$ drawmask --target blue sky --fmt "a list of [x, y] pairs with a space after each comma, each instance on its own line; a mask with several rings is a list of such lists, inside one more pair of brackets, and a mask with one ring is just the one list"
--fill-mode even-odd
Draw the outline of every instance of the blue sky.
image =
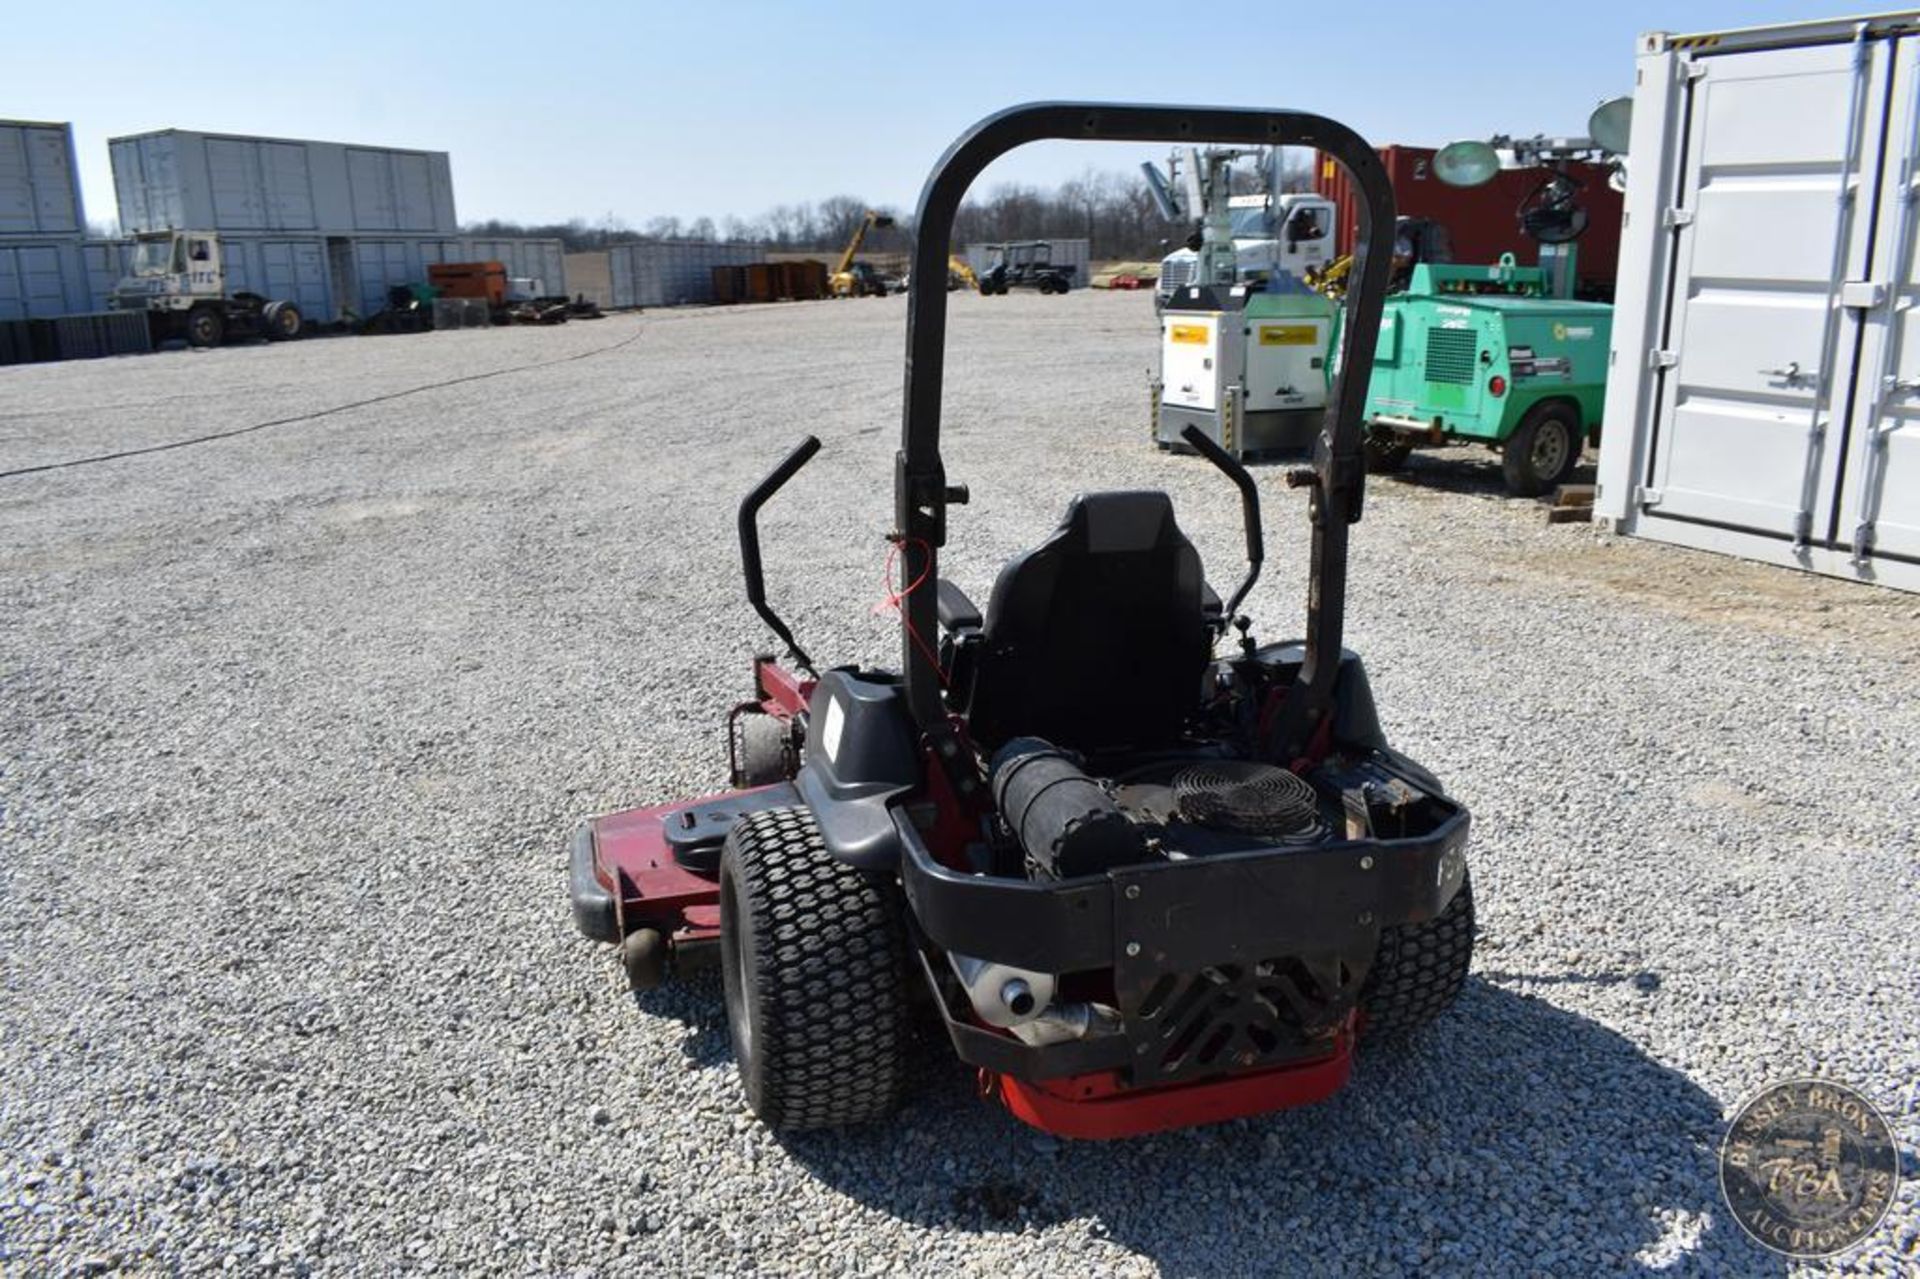
[[[1698, 31], [1842, 13], [1772, 0], [1624, 0], [1584, 4], [1283, 3], [1182, 4], [685, 4], [339, 3], [323, 6], [103, 4], [73, 15], [51, 3], [19, 3], [0, 22], [0, 117], [74, 122], [89, 216], [99, 222], [114, 213], [105, 139], [168, 126], [450, 150], [460, 217], [538, 221], [614, 215], [637, 227], [653, 216], [756, 215], [771, 206], [844, 193], [910, 208], [930, 162], [973, 119], [1012, 103], [1047, 97], [1305, 107], [1344, 120], [1377, 143], [1432, 144], [1495, 132], [1577, 132], [1598, 100], [1631, 90], [1634, 37], [1644, 30]], [[1009, 155], [983, 178], [1051, 184], [1088, 167], [1128, 169], [1151, 151], [1055, 143]]]

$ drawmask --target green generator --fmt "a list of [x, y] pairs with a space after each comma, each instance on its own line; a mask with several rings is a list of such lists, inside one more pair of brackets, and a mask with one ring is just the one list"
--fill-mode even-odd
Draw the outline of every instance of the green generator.
[[1569, 477], [1589, 436], [1597, 439], [1605, 390], [1611, 323], [1610, 305], [1553, 297], [1547, 270], [1517, 265], [1508, 253], [1494, 267], [1426, 263], [1415, 266], [1407, 292], [1388, 298], [1381, 324], [1367, 404], [1369, 467], [1382, 472], [1400, 468], [1413, 448], [1476, 440], [1500, 451], [1507, 488], [1521, 497], [1541, 494]]

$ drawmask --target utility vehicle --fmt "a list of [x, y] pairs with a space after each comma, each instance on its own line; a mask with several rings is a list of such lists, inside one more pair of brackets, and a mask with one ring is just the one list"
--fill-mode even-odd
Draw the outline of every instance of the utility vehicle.
[[155, 342], [182, 338], [195, 347], [217, 346], [229, 338], [258, 336], [276, 341], [298, 338], [305, 324], [296, 304], [244, 291], [229, 293], [221, 239], [213, 232], [162, 231], [136, 235], [130, 252], [129, 275], [117, 282], [109, 301], [113, 309], [145, 312]]

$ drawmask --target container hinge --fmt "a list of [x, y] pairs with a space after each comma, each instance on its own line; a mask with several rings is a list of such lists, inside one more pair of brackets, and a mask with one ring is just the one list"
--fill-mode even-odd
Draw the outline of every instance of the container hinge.
[[1708, 73], [1709, 63], [1691, 58], [1687, 58], [1677, 64], [1677, 73], [1680, 80], [1685, 83], [1690, 83], [1705, 77]]
[[1692, 225], [1696, 219], [1696, 210], [1678, 207], [1669, 207], [1663, 211], [1662, 221], [1664, 228], [1675, 229]]
[[1635, 504], [1643, 508], [1657, 506], [1662, 502], [1664, 495], [1662, 490], [1643, 485], [1636, 485], [1633, 491], [1634, 500]]
[[1648, 351], [1647, 366], [1652, 371], [1658, 371], [1673, 367], [1677, 364], [1678, 358], [1677, 353], [1671, 350], [1655, 348]]

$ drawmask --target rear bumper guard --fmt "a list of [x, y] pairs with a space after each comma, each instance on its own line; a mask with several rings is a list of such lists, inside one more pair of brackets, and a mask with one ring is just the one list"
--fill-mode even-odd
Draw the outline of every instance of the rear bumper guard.
[[[1325, 1059], [1347, 1027], [1383, 928], [1433, 919], [1448, 906], [1464, 878], [1469, 815], [1458, 809], [1429, 833], [1415, 838], [1353, 840], [1307, 848], [1284, 847], [1122, 868], [1103, 875], [1049, 884], [964, 874], [938, 864], [905, 814], [895, 810], [903, 849], [901, 876], [918, 936], [921, 962], [958, 1056], [991, 1072], [1032, 1081], [1110, 1070], [1123, 1070], [1131, 1087], [1169, 1085], [1221, 1074]], [[1036, 1046], [980, 1024], [942, 952], [953, 952], [1045, 973], [1107, 975], [1120, 1016], [1120, 1032]]]

